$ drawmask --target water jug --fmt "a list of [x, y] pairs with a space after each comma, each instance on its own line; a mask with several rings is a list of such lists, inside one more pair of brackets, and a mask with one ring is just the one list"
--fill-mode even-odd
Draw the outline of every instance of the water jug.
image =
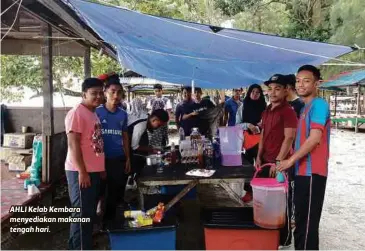
[[287, 196], [288, 182], [286, 177], [284, 174], [285, 182], [283, 183], [278, 182], [276, 178], [260, 178], [256, 177], [259, 171], [260, 172], [264, 166], [268, 167], [275, 166], [275, 164], [267, 164], [257, 169], [251, 182], [251, 185], [253, 189], [253, 197], [254, 219], [255, 224], [263, 228], [270, 229], [277, 229], [281, 228], [285, 226], [286, 216]]
[[224, 166], [241, 166], [242, 164], [242, 156], [241, 158], [242, 150], [243, 136], [242, 129], [239, 127], [220, 127], [219, 130], [220, 147], [222, 162], [221, 164]]

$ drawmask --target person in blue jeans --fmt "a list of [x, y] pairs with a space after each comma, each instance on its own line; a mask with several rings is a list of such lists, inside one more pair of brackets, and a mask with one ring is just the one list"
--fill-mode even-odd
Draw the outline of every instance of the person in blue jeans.
[[119, 81], [108, 81], [104, 88], [104, 94], [106, 98], [106, 103], [97, 108], [96, 112], [101, 122], [104, 144], [105, 160], [106, 178], [105, 182], [102, 182], [101, 193], [103, 196], [105, 192], [105, 207], [103, 221], [104, 227], [110, 225], [115, 219], [117, 206], [124, 198], [124, 194], [127, 180], [130, 169], [130, 156], [129, 139], [127, 125], [128, 121], [126, 112], [119, 106], [122, 98], [123, 90], [122, 86]]
[[89, 250], [93, 248], [92, 236], [93, 228], [93, 224], [95, 220], [97, 203], [99, 195], [100, 185], [100, 178], [105, 173], [104, 160], [103, 142], [100, 122], [94, 110], [100, 105], [103, 100], [103, 82], [95, 78], [87, 78], [82, 85], [82, 102], [70, 110], [66, 116], [65, 121], [65, 126], [68, 142], [68, 150], [65, 165], [66, 174], [71, 205], [70, 207], [79, 208], [80, 212], [71, 213], [72, 218], [87, 218], [91, 221], [83, 223], [71, 223], [70, 229], [69, 246], [69, 250], [78, 250], [82, 249]]

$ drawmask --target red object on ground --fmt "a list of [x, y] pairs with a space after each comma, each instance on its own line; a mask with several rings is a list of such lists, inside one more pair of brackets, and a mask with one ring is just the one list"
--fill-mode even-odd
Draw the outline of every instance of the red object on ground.
[[224, 229], [204, 228], [205, 236], [205, 242], [206, 250], [277, 250], [279, 246], [279, 230], [247, 229]]
[[248, 203], [252, 201], [253, 200], [252, 193], [250, 192], [246, 192], [246, 194], [241, 198], [244, 203]]

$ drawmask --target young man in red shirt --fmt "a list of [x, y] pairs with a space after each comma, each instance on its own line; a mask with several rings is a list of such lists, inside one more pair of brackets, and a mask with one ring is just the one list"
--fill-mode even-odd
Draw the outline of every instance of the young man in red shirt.
[[295, 249], [300, 250], [319, 250], [319, 225], [323, 204], [325, 192], [328, 170], [330, 127], [330, 112], [328, 103], [323, 99], [317, 97], [317, 89], [320, 78], [320, 71], [315, 67], [311, 65], [305, 65], [299, 68], [296, 78], [296, 89], [305, 104], [299, 120], [295, 145], [295, 153], [288, 159], [281, 162], [278, 167], [279, 171], [287, 170], [295, 164], [294, 193], [295, 216], [296, 228], [294, 233], [295, 243]]
[[[256, 163], [256, 166], [260, 166], [267, 163], [276, 163], [285, 159], [289, 156], [294, 141], [298, 121], [294, 110], [286, 100], [288, 93], [288, 79], [286, 76], [279, 74], [275, 74], [264, 84], [268, 86], [268, 93], [271, 103], [263, 113], [262, 120], [262, 131]], [[291, 210], [291, 200], [289, 197], [288, 206], [289, 206], [288, 211], [289, 216], [286, 221], [285, 227], [280, 231], [280, 245], [285, 246], [289, 246], [291, 243], [291, 228], [289, 223]], [[276, 168], [274, 165], [272, 168], [263, 170], [260, 175], [264, 177], [275, 177], [276, 173]]]

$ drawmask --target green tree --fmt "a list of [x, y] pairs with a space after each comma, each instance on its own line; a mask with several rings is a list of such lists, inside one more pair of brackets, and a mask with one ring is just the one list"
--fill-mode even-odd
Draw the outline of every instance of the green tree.
[[[42, 92], [42, 83], [41, 58], [38, 56], [1, 55], [1, 96], [3, 100], [8, 102], [21, 100], [24, 96], [25, 87], [30, 89], [36, 94], [33, 96], [39, 96]], [[53, 70], [54, 92], [64, 92], [75, 96], [80, 90], [80, 85], [74, 86], [75, 80], [80, 83], [84, 77], [83, 66], [83, 58], [79, 57], [73, 57], [53, 56]], [[121, 72], [122, 68], [117, 61], [107, 56], [103, 55], [100, 58], [97, 51], [92, 50], [91, 56], [92, 76], [97, 76], [104, 73], [111, 72]]]
[[355, 44], [356, 44], [364, 48], [365, 46], [365, 0], [337, 0], [331, 8], [330, 14], [330, 23], [333, 30], [333, 34], [330, 40], [333, 42], [345, 44], [353, 46]]

